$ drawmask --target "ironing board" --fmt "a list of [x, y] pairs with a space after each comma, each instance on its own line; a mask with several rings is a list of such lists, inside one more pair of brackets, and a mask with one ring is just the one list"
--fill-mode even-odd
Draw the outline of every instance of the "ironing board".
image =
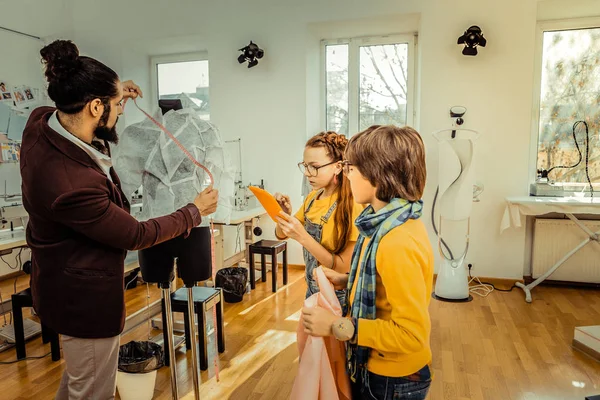
[[507, 204], [503, 217], [501, 225], [501, 233], [509, 227], [521, 227], [521, 215], [536, 216], [551, 213], [562, 213], [577, 225], [581, 229], [586, 233], [588, 237], [574, 248], [557, 262], [545, 273], [534, 281], [527, 285], [517, 281], [514, 285], [520, 288], [525, 292], [525, 299], [527, 303], [532, 303], [531, 290], [545, 280], [551, 275], [572, 256], [592, 241], [600, 242], [600, 232], [593, 232], [578, 219], [574, 214], [600, 214], [600, 198], [572, 197], [542, 197], [525, 196], [521, 197], [506, 197]]

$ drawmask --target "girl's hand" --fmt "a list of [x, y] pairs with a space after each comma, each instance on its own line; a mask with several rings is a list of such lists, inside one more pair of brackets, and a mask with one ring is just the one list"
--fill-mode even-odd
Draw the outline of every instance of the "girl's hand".
[[291, 215], [292, 211], [292, 208], [291, 201], [288, 195], [283, 194], [279, 193], [275, 193], [274, 196], [277, 201], [282, 208], [283, 211], [287, 214]]
[[304, 227], [297, 218], [293, 217], [286, 213], [281, 212], [277, 218], [278, 224], [279, 229], [288, 237], [297, 241], [302, 244], [309, 236]]
[[302, 310], [303, 318], [304, 331], [311, 336], [324, 337], [332, 335], [332, 327], [334, 322], [340, 317], [325, 309], [320, 307], [315, 307], [309, 308], [305, 307]]

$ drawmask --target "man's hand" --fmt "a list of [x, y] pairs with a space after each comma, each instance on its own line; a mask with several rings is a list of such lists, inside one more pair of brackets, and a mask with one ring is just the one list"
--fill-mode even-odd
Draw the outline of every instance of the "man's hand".
[[124, 99], [130, 99], [128, 98], [136, 99], [139, 95], [139, 97], [143, 98], [143, 94], [139, 86], [134, 83], [134, 82], [130, 80], [128, 81], [122, 82], [123, 92]]
[[200, 193], [198, 195], [194, 201], [194, 203], [202, 216], [206, 216], [211, 214], [215, 212], [217, 208], [218, 197], [218, 190], [212, 188], [212, 186], [210, 186]]

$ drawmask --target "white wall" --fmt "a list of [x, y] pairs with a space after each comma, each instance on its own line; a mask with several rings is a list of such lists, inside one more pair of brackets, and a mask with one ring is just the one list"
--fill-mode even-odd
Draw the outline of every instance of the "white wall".
[[[437, 182], [437, 150], [430, 133], [449, 126], [449, 106], [462, 105], [468, 108], [465, 127], [475, 129], [483, 133], [478, 145], [478, 178], [485, 184], [485, 192], [473, 209], [469, 262], [473, 263], [476, 275], [521, 279], [526, 261], [525, 230], [509, 230], [500, 236], [499, 226], [506, 196], [526, 195], [531, 129], [536, 20], [541, 19], [600, 15], [597, 2], [587, 0], [563, 1], [508, 0], [501, 2], [485, 0], [473, 8], [473, 2], [465, 0], [380, 1], [374, 2], [333, 0], [326, 2], [311, 0], [302, 2], [259, 0], [251, 3], [230, 1], [210, 2], [182, 0], [167, 9], [158, 1], [97, 2], [82, 0], [74, 3], [72, 14], [73, 39], [85, 52], [106, 62], [125, 79], [134, 79], [145, 88], [150, 88], [149, 56], [205, 50], [210, 55], [211, 117], [225, 138], [242, 137], [244, 148], [244, 176], [246, 181], [256, 182], [263, 178], [269, 191], [289, 192], [296, 207], [300, 204], [300, 176], [295, 168], [306, 138], [322, 129], [320, 97], [320, 39], [419, 31], [418, 64], [418, 127], [426, 142], [429, 179], [425, 196], [428, 213]], [[473, 23], [481, 27], [489, 43], [477, 57], [463, 57], [455, 39]], [[252, 39], [266, 50], [266, 56], [257, 67], [250, 70], [236, 62], [237, 49], [246, 44]], [[293, 246], [289, 262], [302, 264], [299, 246]], [[142, 118], [128, 109], [125, 118], [128, 123]], [[147, 98], [144, 106], [149, 107], [153, 101]], [[461, 242], [461, 235], [454, 235]]]
[[[420, 39], [421, 63], [421, 131], [428, 149], [428, 182], [425, 199], [431, 201], [437, 184], [438, 169], [436, 144], [430, 133], [449, 126], [449, 108], [455, 104], [467, 107], [464, 127], [474, 129], [482, 133], [477, 145], [477, 179], [483, 182], [485, 190], [479, 203], [473, 205], [470, 246], [467, 261], [474, 265], [473, 273], [479, 276], [509, 278], [521, 278], [523, 269], [525, 234], [524, 230], [509, 230], [500, 236], [499, 227], [506, 196], [527, 195], [528, 164], [532, 95], [532, 86], [536, 16], [536, 3], [531, 1], [512, 0], [502, 2], [486, 1], [484, 5], [472, 8], [470, 1], [441, 2], [429, 3], [423, 12]], [[462, 56], [460, 47], [456, 45], [456, 38], [471, 25], [479, 25], [488, 41], [487, 47], [480, 49], [477, 57]], [[464, 245], [465, 228], [455, 230], [456, 240], [449, 239], [455, 255], [461, 252]]]
[[[313, 1], [299, 3], [280, 2], [266, 10], [267, 0], [249, 6], [224, 2], [217, 4], [203, 4], [189, 1], [160, 14], [152, 12], [153, 6], [146, 6], [148, 17], [138, 25], [128, 25], [121, 36], [127, 47], [153, 55], [187, 51], [208, 50], [211, 72], [211, 116], [225, 137], [242, 137], [244, 145], [244, 172], [247, 179], [254, 181], [265, 177], [268, 190], [289, 192], [298, 207], [300, 182], [295, 166], [306, 138], [321, 129], [319, 40], [329, 38], [419, 31], [419, 127], [427, 145], [429, 178], [425, 198], [426, 204], [431, 204], [437, 176], [436, 148], [430, 133], [449, 126], [448, 110], [451, 105], [462, 105], [468, 108], [465, 127], [480, 130], [478, 178], [486, 187], [481, 202], [474, 205], [469, 261], [475, 265], [474, 273], [483, 276], [521, 278], [525, 263], [525, 230], [514, 230], [498, 234], [505, 196], [527, 194], [527, 175], [532, 105], [534, 48], [536, 19], [558, 9], [558, 16], [566, 7], [563, 2], [549, 1], [538, 3], [533, 0], [485, 1], [476, 8], [467, 0], [448, 2], [439, 0], [399, 2], [384, 1], [375, 3], [330, 1], [326, 3]], [[490, 44], [476, 57], [463, 57], [455, 39], [471, 24], [480, 24]], [[251, 39], [265, 48], [266, 56], [256, 69], [248, 70], [236, 62], [236, 50]], [[79, 24], [92, 33], [93, 22], [85, 14], [102, 21], [83, 1], [76, 9], [75, 30]], [[302, 263], [298, 246], [291, 253], [291, 263]], [[133, 71], [147, 67], [141, 62], [132, 67], [124, 60], [123, 65]], [[456, 232], [455, 254], [462, 243], [462, 235]], [[570, 4], [569, 9], [587, 10], [590, 2], [578, 6]], [[127, 4], [132, 13], [138, 6], [135, 1]], [[131, 15], [126, 9], [121, 15]]]
[[[39, 51], [44, 43], [41, 41], [0, 30], [0, 43], [2, 43], [1, 57], [0, 81], [7, 83], [9, 87], [15, 86], [26, 85], [42, 90], [44, 86], [41, 64], [40, 63]], [[18, 164], [6, 163], [0, 163], [0, 193], [4, 195], [4, 184], [7, 180], [7, 191], [9, 194], [16, 193], [20, 193], [20, 185], [21, 183]], [[4, 204], [3, 199], [0, 199], [0, 205]]]
[[[40, 61], [39, 52], [43, 44], [41, 41], [0, 30], [1, 55], [0, 81], [5, 82], [10, 86], [28, 85], [33, 88], [44, 89], [44, 83]], [[21, 193], [21, 183], [19, 167], [19, 163], [0, 163], [0, 194], [4, 194], [5, 182], [7, 194]], [[9, 255], [3, 256], [3, 260], [9, 263], [14, 269], [17, 265], [16, 260], [17, 251]], [[14, 271], [3, 262], [0, 262], [0, 277]], [[21, 257], [23, 262], [30, 259], [30, 250], [24, 250]], [[0, 199], [0, 206], [9, 205], [14, 201]], [[8, 223], [5, 227], [0, 224], [0, 229], [9, 228]]]

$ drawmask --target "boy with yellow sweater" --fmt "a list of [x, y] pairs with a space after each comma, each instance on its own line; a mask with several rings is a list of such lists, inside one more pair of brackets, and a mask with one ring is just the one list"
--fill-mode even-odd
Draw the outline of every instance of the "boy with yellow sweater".
[[429, 341], [431, 325], [428, 309], [433, 278], [433, 253], [424, 224], [420, 219], [422, 212], [422, 197], [426, 178], [425, 153], [422, 139], [414, 129], [408, 127], [376, 126], [354, 136], [349, 142], [343, 163], [345, 176], [349, 179], [354, 199], [358, 204], [370, 204], [355, 222], [360, 234], [353, 254], [350, 273], [346, 274], [325, 270], [327, 276], [336, 288], [346, 287], [350, 290], [348, 318], [338, 318], [326, 310], [318, 308], [303, 309], [306, 332], [315, 336], [333, 336], [348, 343], [348, 368], [353, 384], [353, 399], [425, 399], [431, 382], [430, 364], [432, 355]]

